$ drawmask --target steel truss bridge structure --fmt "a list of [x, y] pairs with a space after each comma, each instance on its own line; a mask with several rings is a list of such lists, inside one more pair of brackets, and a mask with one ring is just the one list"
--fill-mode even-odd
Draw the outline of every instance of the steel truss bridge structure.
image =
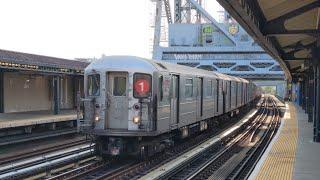
[[[284, 72], [277, 61], [276, 61], [263, 50], [229, 14], [222, 11], [222, 21], [218, 23], [204, 8], [204, 0], [175, 0], [172, 2], [168, 0], [155, 0], [155, 18], [154, 27], [153, 50], [153, 58], [160, 60], [199, 68], [207, 70], [216, 71], [227, 74], [237, 76], [259, 82], [260, 86], [265, 83], [269, 86], [274, 81], [278, 82], [273, 85], [277, 87], [277, 94], [284, 97], [286, 84]], [[171, 11], [171, 6], [173, 6], [174, 12]]]

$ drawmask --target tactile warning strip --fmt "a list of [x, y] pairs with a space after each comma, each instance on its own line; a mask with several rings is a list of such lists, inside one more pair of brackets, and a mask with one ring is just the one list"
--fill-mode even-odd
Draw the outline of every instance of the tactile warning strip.
[[268, 155], [258, 173], [255, 179], [260, 180], [280, 179], [283, 180], [288, 179], [292, 179], [294, 167], [296, 152], [298, 133], [297, 121], [296, 116], [296, 111], [295, 107], [292, 103], [288, 103], [287, 109], [285, 114], [282, 120], [283, 126], [280, 133], [278, 137], [274, 143]]

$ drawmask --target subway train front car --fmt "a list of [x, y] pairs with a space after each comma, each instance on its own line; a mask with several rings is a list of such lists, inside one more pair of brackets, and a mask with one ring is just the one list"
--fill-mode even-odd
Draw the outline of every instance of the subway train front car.
[[149, 141], [150, 137], [157, 135], [156, 128], [154, 103], [156, 103], [152, 90], [156, 89], [153, 76], [157, 76], [157, 70], [154, 65], [141, 58], [133, 57], [112, 56], [102, 58], [90, 64], [85, 70], [85, 113], [84, 118], [88, 126], [83, 130], [94, 137], [96, 146], [96, 152], [100, 155], [134, 155], [147, 153], [148, 147], [152, 144], [152, 150], [161, 150], [160, 143], [156, 144], [160, 147], [154, 146], [155, 144]]

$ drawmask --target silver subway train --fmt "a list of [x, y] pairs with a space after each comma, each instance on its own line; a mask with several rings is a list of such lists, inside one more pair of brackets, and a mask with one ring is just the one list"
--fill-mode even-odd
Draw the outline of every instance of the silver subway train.
[[218, 120], [223, 121], [227, 121], [245, 107], [259, 95], [259, 92], [254, 84], [244, 79], [204, 70], [131, 56], [112, 56], [108, 57], [104, 57], [90, 64], [85, 70], [85, 80], [84, 119], [81, 125], [82, 130], [93, 137], [96, 144], [96, 150], [99, 155], [120, 155], [124, 154], [139, 155], [151, 155], [162, 150], [166, 147], [172, 145], [174, 138], [185, 138], [196, 132], [200, 132], [206, 130]]

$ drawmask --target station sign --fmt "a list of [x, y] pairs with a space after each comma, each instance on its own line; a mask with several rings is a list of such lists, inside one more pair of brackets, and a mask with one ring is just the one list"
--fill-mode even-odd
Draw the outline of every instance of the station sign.
[[166, 53], [164, 52], [162, 56], [162, 60], [240, 60], [267, 60], [272, 59], [268, 54], [264, 53], [248, 53], [233, 55], [235, 54], [230, 54], [206, 53]]

